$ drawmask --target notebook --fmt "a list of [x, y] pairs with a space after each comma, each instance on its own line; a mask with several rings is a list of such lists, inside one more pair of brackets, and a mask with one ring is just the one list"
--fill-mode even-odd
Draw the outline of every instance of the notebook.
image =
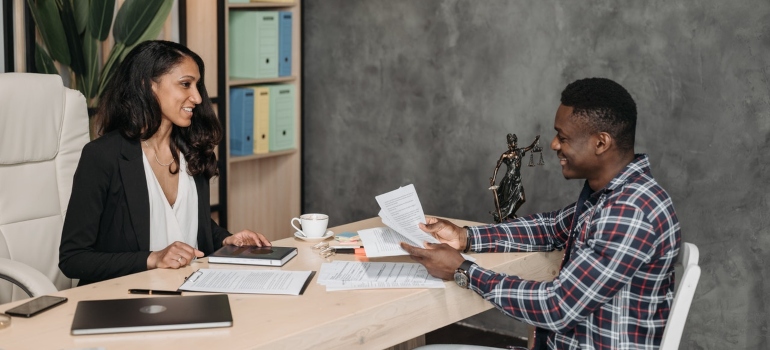
[[225, 293], [213, 295], [156, 297], [127, 299], [95, 300], [79, 301], [76, 309], [71, 331], [71, 335], [79, 335], [151, 331], [230, 327], [233, 323], [228, 297]]
[[255, 265], [282, 266], [288, 261], [297, 255], [297, 247], [281, 247], [275, 246], [267, 247], [245, 246], [240, 247], [232, 245], [226, 245], [208, 256], [208, 263], [215, 263], [242, 264]]

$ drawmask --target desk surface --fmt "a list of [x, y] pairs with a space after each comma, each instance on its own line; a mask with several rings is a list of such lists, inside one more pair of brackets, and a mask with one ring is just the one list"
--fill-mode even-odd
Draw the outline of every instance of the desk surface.
[[[445, 289], [366, 290], [326, 292], [325, 287], [317, 284], [315, 275], [303, 296], [231, 294], [230, 299], [234, 322], [234, 327], [209, 329], [75, 336], [69, 334], [77, 302], [83, 300], [148, 297], [141, 295], [126, 294], [129, 288], [145, 288], [167, 290], [175, 290], [181, 285], [185, 277], [195, 270], [209, 267], [205, 258], [191, 266], [177, 270], [157, 269], [54, 293], [69, 298], [68, 302], [29, 319], [14, 317], [11, 326], [0, 331], [0, 347], [10, 349], [34, 348], [39, 349], [55, 348], [62, 349], [101, 347], [108, 349], [226, 348], [231, 349], [343, 349], [355, 348], [378, 349], [395, 345], [489, 309], [492, 305], [470, 291], [462, 289], [449, 280]], [[550, 280], [557, 274], [560, 255], [556, 253], [518, 253], [474, 254], [481, 266], [535, 280]], [[280, 269], [291, 270], [319, 270], [321, 264], [327, 261], [310, 248], [314, 244], [293, 238], [272, 242], [278, 246], [297, 246], [300, 254]], [[383, 226], [379, 218], [366, 220], [331, 228], [336, 233]], [[212, 264], [212, 268], [275, 269], [280, 268]], [[412, 262], [408, 257], [375, 258], [370, 261]], [[335, 255], [332, 260], [355, 260], [352, 255]], [[0, 305], [1, 312], [25, 301]], [[459, 220], [451, 220], [460, 225], [472, 225], [475, 223]]]

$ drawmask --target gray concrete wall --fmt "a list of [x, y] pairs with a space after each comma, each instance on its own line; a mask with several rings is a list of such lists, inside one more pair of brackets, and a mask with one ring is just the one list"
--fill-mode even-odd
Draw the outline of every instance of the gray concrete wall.
[[683, 240], [699, 245], [703, 273], [683, 336], [682, 349], [770, 349], [768, 317], [770, 310], [770, 228], [770, 115], [770, 3], [766, 0], [641, 1], [363, 0], [304, 1], [304, 124], [303, 207], [306, 211], [330, 213], [332, 226], [377, 215], [376, 195], [413, 182], [426, 213], [489, 222], [493, 201], [486, 188], [497, 157], [506, 149], [505, 134], [515, 132], [523, 144], [541, 134], [546, 166], [522, 169], [528, 202], [519, 210], [520, 215], [557, 208], [576, 200], [582, 182], [563, 180], [555, 154], [548, 149], [561, 90], [574, 79], [596, 76], [612, 78], [625, 86], [637, 100], [639, 115], [636, 150], [650, 155], [653, 173], [674, 199], [682, 227]]

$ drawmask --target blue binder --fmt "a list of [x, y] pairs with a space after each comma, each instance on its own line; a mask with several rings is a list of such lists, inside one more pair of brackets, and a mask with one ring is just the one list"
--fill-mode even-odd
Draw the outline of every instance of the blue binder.
[[292, 46], [292, 12], [286, 11], [281, 11], [279, 14], [279, 59], [278, 66], [279, 76], [291, 76]]
[[231, 155], [236, 156], [249, 155], [253, 154], [254, 93], [254, 89], [242, 88], [230, 88], [230, 151]]

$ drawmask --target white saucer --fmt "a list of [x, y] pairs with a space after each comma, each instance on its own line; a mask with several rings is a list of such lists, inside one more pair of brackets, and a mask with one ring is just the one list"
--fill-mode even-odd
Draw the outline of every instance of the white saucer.
[[304, 236], [299, 232], [295, 232], [294, 235], [297, 238], [307, 241], [322, 241], [334, 236], [334, 234], [331, 230], [327, 230], [327, 231], [323, 236], [319, 237], [308, 237]]

